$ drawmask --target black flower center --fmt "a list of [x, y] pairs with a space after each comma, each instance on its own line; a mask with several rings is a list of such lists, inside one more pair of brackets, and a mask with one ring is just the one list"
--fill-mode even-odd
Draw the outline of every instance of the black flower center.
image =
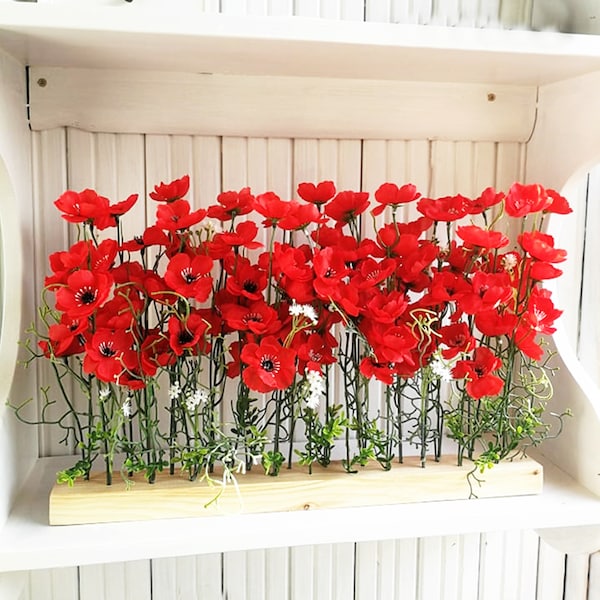
[[112, 341], [107, 341], [99, 344], [98, 350], [101, 355], [107, 358], [111, 358], [111, 357], [115, 356], [116, 352]]
[[277, 373], [280, 367], [280, 363], [276, 357], [268, 355], [264, 355], [260, 361], [260, 366], [264, 371]]
[[195, 282], [199, 279], [198, 275], [193, 273], [192, 269], [189, 267], [185, 268], [181, 271], [181, 276], [187, 284], [191, 284]]
[[257, 291], [258, 287], [255, 281], [251, 280], [248, 280], [244, 281], [243, 286], [244, 290], [250, 293], [254, 293]]
[[184, 345], [188, 344], [193, 340], [193, 336], [189, 331], [185, 330], [184, 330], [180, 332], [178, 336], [178, 340], [180, 345]]
[[85, 286], [76, 291], [75, 298], [79, 305], [88, 305], [93, 303], [97, 299], [98, 290], [90, 286]]

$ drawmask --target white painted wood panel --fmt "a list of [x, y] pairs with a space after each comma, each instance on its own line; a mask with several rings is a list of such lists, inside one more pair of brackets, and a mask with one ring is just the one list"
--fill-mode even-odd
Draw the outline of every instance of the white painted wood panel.
[[[98, 565], [93, 565], [78, 567], [79, 600], [152, 600], [152, 582], [150, 560], [125, 562]], [[182, 584], [188, 583], [189, 579], [184, 572], [180, 578]], [[183, 596], [191, 598], [194, 596]]]
[[563, 600], [588, 600], [589, 557], [589, 554], [572, 554], [567, 556], [566, 565], [566, 571], [564, 589], [565, 590]]
[[80, 600], [78, 585], [78, 571], [77, 567], [66, 567], [64, 568], [35, 570], [30, 572], [29, 577], [29, 600]]
[[[67, 126], [96, 131], [279, 137], [441, 139], [460, 140], [525, 141], [531, 132], [535, 116], [535, 88], [530, 86], [444, 83], [357, 79], [301, 77], [249, 77], [244, 75], [192, 74], [170, 72], [82, 69], [40, 67], [31, 69], [31, 125], [36, 130]], [[175, 95], [164, 90], [177, 90]]]
[[588, 593], [588, 600], [600, 600], [600, 552], [595, 552], [589, 556], [589, 570]]
[[[151, 585], [151, 591], [148, 597], [152, 600], [168, 600], [209, 599], [220, 600], [222, 596], [222, 554], [208, 554], [208, 555], [171, 558], [152, 559], [151, 564], [151, 578], [147, 576], [147, 580]], [[86, 600], [83, 596], [80, 600]], [[145, 596], [140, 597], [146, 600]]]

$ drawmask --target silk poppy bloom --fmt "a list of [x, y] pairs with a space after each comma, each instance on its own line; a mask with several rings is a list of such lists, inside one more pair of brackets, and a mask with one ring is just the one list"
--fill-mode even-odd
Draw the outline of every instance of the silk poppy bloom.
[[473, 248], [475, 247], [487, 249], [499, 249], [509, 244], [509, 238], [501, 232], [492, 230], [484, 229], [475, 225], [458, 226], [455, 233], [464, 241], [466, 246]]
[[48, 340], [41, 340], [38, 344], [46, 357], [64, 357], [82, 353], [84, 350], [85, 337], [88, 332], [88, 325], [86, 319], [72, 319], [63, 313], [60, 323], [52, 324], [48, 329]]
[[180, 199], [171, 201], [166, 204], [162, 204], [158, 206], [156, 216], [156, 226], [164, 230], [174, 232], [187, 229], [197, 224], [203, 220], [207, 211], [203, 208], [192, 212], [189, 203], [185, 200]]
[[181, 318], [177, 315], [170, 316], [167, 324], [169, 343], [170, 347], [177, 356], [182, 356], [187, 349], [193, 354], [207, 350], [207, 345], [204, 336], [208, 330], [208, 324], [197, 311], [192, 310], [187, 318]]
[[359, 367], [360, 372], [365, 378], [370, 379], [374, 378], [386, 385], [392, 385], [397, 372], [393, 363], [385, 362], [378, 362], [374, 357], [364, 357], [361, 361]]
[[495, 396], [499, 394], [505, 384], [501, 378], [493, 374], [502, 366], [502, 361], [488, 347], [477, 347], [474, 352], [472, 359], [459, 360], [453, 369], [452, 374], [455, 379], [466, 379], [466, 391], [473, 399], [480, 399], [487, 396]]
[[281, 329], [282, 324], [278, 317], [277, 311], [263, 301], [258, 301], [246, 306], [229, 303], [224, 304], [220, 307], [223, 319], [230, 328], [235, 331], [247, 331], [257, 335], [262, 335], [273, 334], [277, 332]]
[[277, 389], [281, 390], [286, 389], [292, 384], [296, 370], [295, 366], [296, 352], [292, 349], [283, 347], [275, 337], [269, 336], [261, 340], [260, 344], [254, 343], [245, 344], [240, 355], [242, 361], [245, 365], [242, 374], [243, 381], [250, 389], [260, 393], [267, 393]]
[[336, 193], [336, 187], [332, 181], [323, 181], [316, 184], [306, 182], [298, 184], [297, 192], [300, 197], [307, 202], [320, 206], [326, 203], [334, 197]]
[[124, 330], [101, 329], [97, 330], [88, 341], [85, 346], [86, 352], [83, 363], [85, 373], [92, 373], [100, 380], [106, 382], [117, 383], [120, 375], [125, 371], [135, 369], [137, 365], [137, 355], [133, 348], [133, 337]]
[[553, 189], [547, 189], [546, 191], [548, 195], [552, 201], [549, 206], [544, 209], [544, 212], [549, 213], [560, 214], [564, 215], [572, 213], [573, 211], [568, 202], [566, 198], [565, 198]]
[[325, 214], [336, 221], [338, 228], [354, 220], [368, 208], [369, 204], [368, 198], [369, 194], [366, 192], [342, 191], [337, 194], [325, 207]]
[[467, 210], [469, 214], [480, 214], [489, 208], [503, 201], [506, 195], [502, 192], [497, 192], [493, 187], [487, 187], [479, 197], [469, 202]]
[[291, 200], [288, 214], [281, 219], [278, 224], [281, 229], [289, 231], [297, 231], [302, 230], [311, 224], [321, 223], [325, 222], [320, 213], [316, 205], [312, 204], [303, 204]]
[[524, 250], [530, 254], [535, 259], [551, 263], [563, 262], [567, 258], [567, 254], [566, 250], [554, 248], [554, 240], [553, 236], [537, 231], [531, 232], [525, 232], [518, 237], [518, 242]]
[[468, 214], [470, 200], [462, 195], [457, 195], [432, 199], [424, 197], [419, 199], [417, 203], [417, 210], [425, 216], [435, 221], [448, 222], [459, 220]]
[[416, 186], [412, 184], [406, 184], [400, 187], [393, 183], [384, 183], [375, 191], [375, 199], [380, 204], [371, 211], [372, 216], [379, 216], [388, 206], [397, 209], [400, 205], [412, 202], [418, 199], [421, 195], [417, 190]]
[[258, 266], [250, 263], [247, 259], [243, 260], [239, 256], [238, 263], [234, 270], [227, 279], [226, 285], [226, 289], [234, 296], [247, 299], [250, 301], [256, 301], [263, 298], [263, 292], [267, 286], [267, 273]]
[[189, 175], [186, 175], [181, 178], [174, 180], [169, 183], [162, 182], [154, 187], [154, 191], [149, 194], [150, 198], [156, 201], [163, 202], [173, 202], [184, 197], [189, 190], [190, 180]]
[[71, 317], [75, 319], [89, 316], [108, 299], [112, 288], [113, 280], [109, 273], [80, 270], [69, 275], [65, 286], [56, 290], [56, 309], [66, 313]]
[[234, 231], [224, 232], [215, 234], [208, 246], [209, 253], [213, 258], [218, 259], [224, 258], [235, 249], [244, 248], [252, 250], [262, 247], [262, 243], [255, 241], [258, 231], [257, 225], [251, 221], [245, 221], [238, 224]]
[[267, 227], [276, 226], [280, 220], [287, 216], [290, 210], [290, 202], [282, 200], [278, 195], [272, 192], [268, 192], [257, 196], [254, 202], [254, 209], [265, 218], [262, 223]]
[[66, 221], [73, 223], [88, 223], [101, 229], [105, 228], [109, 219], [109, 200], [105, 197], [99, 195], [96, 191], [90, 189], [86, 189], [80, 192], [69, 190], [62, 194], [53, 204], [63, 213], [62, 216]]
[[217, 196], [217, 200], [218, 204], [208, 207], [208, 217], [215, 218], [223, 222], [234, 219], [238, 216], [247, 214], [251, 212], [253, 207], [254, 199], [249, 187], [244, 187], [239, 192], [231, 191], [223, 192]]
[[438, 331], [439, 336], [439, 340], [442, 345], [447, 347], [442, 349], [441, 354], [444, 359], [449, 360], [462, 353], [465, 354], [469, 353], [475, 348], [476, 339], [472, 336], [466, 323], [460, 322], [440, 327]]
[[336, 359], [333, 353], [333, 349], [337, 344], [335, 340], [331, 341], [328, 336], [323, 336], [318, 333], [311, 333], [306, 338], [298, 347], [298, 373], [303, 373], [307, 370], [313, 370], [321, 372], [323, 365], [335, 364]]
[[553, 201], [544, 188], [538, 184], [524, 185], [517, 182], [512, 185], [505, 199], [505, 211], [509, 216], [519, 218], [537, 212], [544, 211], [550, 207]]
[[208, 297], [212, 289], [212, 278], [209, 274], [212, 268], [213, 263], [211, 258], [205, 255], [199, 255], [192, 257], [186, 254], [182, 253], [174, 256], [169, 262], [164, 277], [165, 283], [174, 291], [186, 298], [193, 298], [199, 302], [204, 302]]

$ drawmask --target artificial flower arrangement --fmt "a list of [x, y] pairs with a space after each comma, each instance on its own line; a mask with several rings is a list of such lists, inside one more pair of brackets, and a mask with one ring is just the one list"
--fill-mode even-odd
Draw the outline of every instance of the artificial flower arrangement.
[[[567, 257], [542, 230], [546, 216], [572, 212], [566, 200], [552, 189], [515, 183], [506, 194], [489, 188], [473, 200], [460, 195], [435, 199], [423, 197], [413, 185], [382, 184], [372, 205], [367, 192], [337, 191], [332, 181], [299, 184], [297, 200], [285, 201], [271, 191], [254, 196], [248, 188], [221, 193], [212, 207], [193, 210], [187, 200], [189, 176], [156, 187], [149, 197], [156, 203], [156, 220], [137, 237], [123, 240], [122, 222], [138, 195], [114, 204], [91, 189], [64, 192], [54, 203], [66, 221], [77, 224], [79, 240], [66, 250], [52, 253], [34, 345], [27, 343], [31, 360], [47, 361], [56, 376], [57, 389], [45, 390], [40, 422], [53, 421], [80, 453], [76, 464], [58, 474], [59, 483], [88, 477], [96, 460], [103, 461], [108, 485], [117, 467], [125, 478], [141, 471], [151, 483], [161, 470], [182, 470], [192, 479], [209, 478], [221, 468], [224, 481], [259, 464], [268, 475], [277, 475], [282, 467], [328, 465], [339, 448], [344, 469], [351, 473], [373, 460], [387, 470], [411, 448], [419, 454], [422, 463], [440, 459], [444, 438], [455, 444], [458, 465], [470, 459], [476, 469], [491, 465], [553, 434], [542, 413], [552, 394], [550, 356], [543, 342], [559, 314], [542, 282], [562, 274], [555, 265]], [[420, 216], [408, 223], [398, 217], [407, 205], [414, 205]], [[500, 228], [513, 223], [521, 231], [513, 244]], [[49, 419], [50, 407], [60, 406], [59, 415]], [[363, 234], [371, 221], [373, 236]], [[266, 243], [259, 241], [261, 226]]]

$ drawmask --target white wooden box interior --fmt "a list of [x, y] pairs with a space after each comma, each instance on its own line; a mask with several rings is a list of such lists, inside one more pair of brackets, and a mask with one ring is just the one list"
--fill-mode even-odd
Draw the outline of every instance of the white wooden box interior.
[[[2, 245], [2, 336], [0, 342], [0, 572], [251, 549], [463, 534], [491, 530], [537, 529], [566, 548], [589, 551], [600, 549], [600, 425], [598, 388], [576, 358], [573, 333], [577, 327], [582, 255], [577, 215], [552, 233], [573, 258], [555, 293], [566, 313], [555, 339], [561, 358], [551, 410], [573, 409], [563, 435], [543, 447], [541, 458], [547, 474], [546, 490], [539, 498], [503, 499], [298, 514], [276, 514], [203, 520], [202, 535], [188, 536], [193, 521], [121, 524], [51, 529], [45, 525], [46, 494], [61, 458], [40, 458], [65, 453], [49, 431], [18, 426], [11, 411], [3, 406], [12, 379], [11, 400], [34, 395], [46, 375], [14, 370], [16, 341], [33, 316], [48, 253], [64, 246], [67, 231], [58, 224], [51, 202], [66, 188], [94, 187], [115, 200], [189, 171], [193, 180], [192, 200], [199, 205], [211, 202], [219, 191], [249, 185], [258, 192], [269, 189], [290, 197], [299, 181], [333, 178], [340, 186], [373, 191], [382, 181], [413, 182], [426, 194], [477, 193], [489, 184], [504, 189], [514, 180], [536, 181], [577, 198], [578, 177], [600, 160], [600, 121], [596, 114], [600, 88], [600, 39], [588, 36], [512, 31], [444, 28], [290, 18], [207, 15], [187, 4], [176, 15], [159, 7], [115, 6], [57, 11], [48, 5], [0, 2], [0, 225]], [[139, 206], [138, 215], [143, 221], [147, 207]]]

